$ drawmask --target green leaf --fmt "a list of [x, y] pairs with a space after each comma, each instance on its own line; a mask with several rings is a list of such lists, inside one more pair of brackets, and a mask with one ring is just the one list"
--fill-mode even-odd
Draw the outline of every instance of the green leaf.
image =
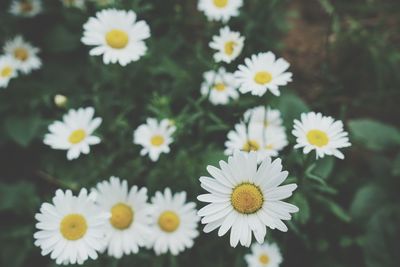
[[295, 95], [290, 93], [286, 93], [279, 97], [277, 104], [277, 108], [281, 111], [282, 117], [286, 124], [291, 126], [293, 124], [293, 120], [299, 118], [301, 113], [309, 111], [308, 107], [302, 99]]
[[394, 127], [374, 120], [368, 119], [359, 119], [357, 120], [353, 120], [349, 122], [349, 127], [352, 139], [359, 143], [363, 145], [367, 148], [375, 151], [379, 151], [395, 147], [400, 145], [400, 133], [398, 129]]
[[32, 140], [36, 135], [39, 129], [40, 124], [41, 120], [38, 114], [34, 114], [28, 116], [22, 117], [18, 117], [14, 116], [6, 118], [4, 124], [5, 130], [9, 137], [17, 143], [23, 146], [27, 146]]
[[351, 220], [351, 218], [345, 210], [331, 199], [328, 199], [322, 196], [315, 196], [316, 199], [322, 204], [328, 208], [330, 212], [331, 212], [338, 218], [345, 222], [350, 222]]
[[366, 236], [364, 242], [363, 249], [367, 266], [370, 267], [382, 266], [389, 267], [397, 267], [400, 261], [400, 255], [398, 249], [398, 242], [400, 239], [400, 230], [398, 226], [400, 225], [400, 208], [396, 205], [390, 205], [382, 208], [373, 216], [367, 226]]
[[400, 152], [396, 157], [393, 162], [392, 172], [393, 176], [400, 176]]
[[369, 184], [364, 186], [357, 191], [354, 198], [350, 208], [350, 214], [358, 221], [363, 222], [367, 222], [373, 213], [374, 214], [387, 200], [386, 194], [383, 189], [373, 184]]
[[38, 209], [39, 203], [39, 199], [33, 185], [29, 183], [24, 182], [20, 182], [16, 184], [10, 184], [0, 183], [0, 212], [7, 211], [12, 212], [16, 214], [23, 215], [27, 213], [32, 214]]
[[314, 169], [313, 168], [312, 173], [323, 179], [327, 179], [333, 170], [335, 161], [333, 157], [325, 157], [316, 161], [316, 165]]
[[294, 217], [294, 221], [295, 220], [302, 224], [306, 224], [309, 220], [310, 216], [310, 208], [309, 203], [307, 199], [303, 194], [299, 193], [298, 193], [293, 196], [293, 204], [295, 205], [299, 208], [299, 212], [295, 213], [293, 217]]

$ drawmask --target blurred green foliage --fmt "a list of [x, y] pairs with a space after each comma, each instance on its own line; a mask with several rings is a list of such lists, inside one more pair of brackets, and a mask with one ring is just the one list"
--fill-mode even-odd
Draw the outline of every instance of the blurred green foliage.
[[[56, 189], [90, 187], [112, 175], [127, 179], [130, 183], [148, 187], [151, 194], [167, 186], [174, 191], [186, 190], [191, 201], [201, 192], [197, 178], [205, 174], [205, 166], [225, 158], [223, 151], [226, 134], [240, 118], [246, 109], [262, 104], [268, 104], [281, 111], [290, 141], [295, 141], [290, 134], [293, 120], [306, 110], [317, 110], [345, 121], [353, 146], [345, 151], [346, 159], [341, 161], [331, 158], [316, 161], [297, 152], [287, 147], [282, 156], [284, 165], [290, 172], [289, 180], [297, 182], [300, 187], [290, 202], [299, 206], [300, 211], [289, 224], [289, 233], [269, 232], [266, 238], [278, 242], [284, 257], [283, 266], [342, 266], [396, 267], [400, 261], [397, 242], [400, 237], [399, 183], [400, 169], [400, 134], [399, 130], [400, 70], [399, 29], [400, 5], [398, 1], [359, 0], [279, 1], [251, 0], [246, 2], [239, 17], [229, 21], [230, 28], [241, 31], [246, 38], [245, 47], [239, 62], [253, 53], [270, 50], [285, 54], [285, 36], [296, 27], [290, 20], [293, 16], [313, 20], [328, 32], [325, 50], [328, 56], [315, 72], [321, 73], [322, 93], [318, 99], [308, 98], [306, 93], [296, 88], [309, 84], [300, 84], [304, 77], [296, 77], [297, 62], [293, 62], [294, 82], [282, 90], [284, 94], [278, 98], [268, 94], [262, 99], [243, 94], [239, 100], [227, 106], [213, 106], [201, 96], [199, 90], [203, 72], [215, 68], [208, 42], [221, 25], [214, 22], [207, 22], [203, 14], [196, 10], [196, 1], [162, 0], [116, 0], [113, 6], [133, 10], [150, 24], [152, 35], [147, 42], [150, 51], [140, 61], [124, 67], [103, 64], [100, 58], [89, 57], [88, 48], [81, 45], [82, 25], [97, 9], [92, 3], [86, 10], [62, 7], [60, 1], [46, 0], [44, 14], [31, 19], [16, 18], [7, 12], [10, 1], [0, 1], [0, 44], [19, 33], [40, 48], [44, 66], [40, 71], [12, 80], [8, 88], [0, 91], [0, 207], [2, 231], [0, 235], [0, 265], [12, 267], [27, 266], [55, 266], [33, 246], [34, 216], [42, 201], [49, 201]], [[128, 256], [119, 261], [103, 256], [97, 261], [89, 261], [85, 266], [210, 266], [245, 266], [243, 255], [249, 251], [245, 248], [230, 248], [228, 240], [213, 233], [200, 235], [193, 248], [176, 257], [167, 255], [159, 257], [144, 249], [137, 255]], [[42, 140], [50, 123], [61, 118], [68, 108], [76, 108], [92, 105], [104, 122], [97, 132], [103, 140], [89, 155], [70, 162], [66, 160], [65, 153], [43, 146]], [[132, 131], [148, 117], [172, 118], [178, 129], [171, 153], [163, 156], [155, 164], [139, 155], [139, 147], [132, 144]], [[67, 108], [58, 108], [52, 100], [57, 93], [68, 97]], [[233, 72], [238, 64], [230, 64], [227, 68]], [[310, 18], [305, 10], [318, 15]]]

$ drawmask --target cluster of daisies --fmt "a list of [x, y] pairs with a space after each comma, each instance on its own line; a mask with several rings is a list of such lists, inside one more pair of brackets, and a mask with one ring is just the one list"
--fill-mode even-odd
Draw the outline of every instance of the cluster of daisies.
[[139, 248], [153, 248], [157, 255], [169, 252], [173, 255], [177, 255], [194, 244], [193, 239], [199, 235], [197, 228], [199, 218], [193, 202], [187, 202], [185, 191], [173, 194], [168, 187], [162, 192], [156, 192], [149, 204], [148, 200], [147, 189], [134, 186], [129, 188], [126, 180], [122, 180], [116, 177], [111, 177], [110, 179], [99, 183], [91, 190], [81, 189], [78, 195], [74, 195], [70, 190], [57, 190], [51, 203], [43, 203], [35, 217], [37, 221], [36, 227], [38, 231], [34, 234], [35, 245], [41, 248], [43, 255], [48, 255], [59, 264], [82, 264], [89, 259], [96, 259], [99, 253], [107, 252], [109, 256], [120, 258], [124, 255], [135, 254], [139, 252]]
[[6, 88], [8, 85], [11, 79], [16, 78], [20, 73], [24, 74], [28, 74], [32, 71], [40, 68], [42, 64], [41, 60], [38, 56], [39, 50], [37, 47], [32, 46], [29, 42], [25, 41], [23, 37], [18, 35], [14, 38], [5, 42], [3, 49], [4, 54], [0, 56], [0, 88]]
[[[263, 96], [268, 90], [276, 96], [280, 96], [279, 86], [283, 86], [292, 80], [292, 73], [286, 71], [290, 65], [287, 61], [281, 58], [277, 58], [271, 51], [252, 55], [244, 60], [245, 64], [239, 65], [234, 73], [227, 72], [224, 67], [220, 67], [216, 70], [207, 71], [203, 75], [204, 80], [201, 86], [201, 91], [202, 95], [207, 96], [212, 104], [217, 105], [223, 105], [228, 104], [231, 100], [235, 100], [239, 97], [239, 93], [250, 93], [257, 96]], [[245, 38], [238, 32], [232, 31], [227, 25], [220, 29], [218, 35], [213, 36], [212, 40], [209, 44], [210, 49], [216, 50], [213, 57], [216, 63], [223, 62], [228, 64], [237, 59], [243, 50]], [[225, 23], [233, 16], [238, 15], [238, 10], [243, 4], [241, 0], [199, 0], [198, 9], [204, 12], [210, 20], [219, 20]]]
[[268, 229], [289, 230], [283, 221], [292, 219], [290, 214], [298, 211], [297, 207], [282, 200], [291, 196], [297, 185], [293, 184], [282, 185], [289, 173], [282, 170], [281, 160], [268, 158], [258, 165], [257, 154], [238, 151], [226, 161], [221, 161], [219, 167], [207, 166], [210, 176], [200, 177], [200, 184], [208, 192], [198, 196], [198, 200], [207, 204], [197, 212], [195, 202], [187, 202], [185, 191], [173, 194], [168, 187], [162, 192], [157, 191], [148, 203], [147, 189], [136, 186], [128, 187], [127, 181], [114, 177], [99, 183], [89, 191], [83, 187], [76, 196], [69, 190], [57, 190], [51, 203], [43, 203], [40, 208], [40, 212], [35, 215], [36, 220], [35, 245], [41, 248], [43, 255], [48, 255], [59, 264], [82, 264], [89, 259], [98, 259], [98, 254], [106, 252], [109, 256], [120, 258], [124, 255], [137, 254], [140, 248], [153, 249], [157, 255], [168, 253], [176, 255], [194, 246], [194, 239], [200, 234], [197, 229], [199, 221], [205, 225], [204, 232], [208, 233], [218, 228], [218, 235], [223, 236], [230, 230], [230, 246], [235, 247], [239, 244], [249, 247], [254, 236], [258, 243], [252, 246], [252, 253], [245, 257], [250, 266], [278, 266], [282, 260], [278, 247], [274, 244], [263, 243]]
[[[245, 112], [240, 123], [236, 124], [232, 131], [228, 132], [225, 152], [229, 160], [219, 162], [219, 166], [207, 166], [208, 176], [199, 177], [200, 185], [207, 192], [196, 197], [206, 205], [197, 211], [195, 202], [187, 202], [185, 192], [173, 194], [169, 188], [155, 194], [148, 203], [147, 189], [134, 186], [129, 189], [127, 181], [114, 177], [99, 183], [91, 190], [82, 189], [77, 196], [70, 191], [58, 190], [51, 203], [43, 203], [36, 217], [38, 230], [34, 236], [36, 245], [40, 247], [43, 255], [48, 255], [59, 264], [82, 264], [88, 259], [96, 259], [99, 254], [107, 251], [108, 255], [119, 258], [125, 255], [138, 253], [140, 248], [152, 248], [156, 254], [170, 253], [175, 255], [194, 246], [194, 239], [200, 234], [197, 229], [199, 222], [204, 225], [203, 231], [207, 233], [217, 230], [218, 237], [229, 233], [229, 242], [232, 247], [239, 245], [251, 247], [251, 253], [244, 257], [249, 266], [278, 267], [283, 260], [277, 245], [265, 242], [267, 229], [275, 229], [285, 232], [289, 229], [284, 222], [291, 219], [293, 214], [299, 210], [296, 206], [284, 201], [292, 195], [298, 185], [285, 183], [288, 173], [283, 167], [278, 153], [288, 145], [286, 131], [279, 111], [267, 106], [258, 106]], [[244, 59], [244, 64], [238, 66], [234, 73], [229, 73], [223, 66], [205, 73], [201, 91], [214, 105], [226, 104], [239, 97], [239, 92], [260, 96], [269, 91], [276, 96], [280, 95], [279, 87], [286, 85], [292, 80], [292, 73], [288, 72], [289, 63], [270, 52], [256, 54]], [[124, 66], [139, 59], [146, 54], [147, 48], [145, 40], [150, 37], [150, 28], [144, 20], [137, 20], [136, 12], [113, 9], [106, 9], [98, 12], [83, 25], [82, 43], [91, 47], [89, 54], [93, 56], [101, 56], [104, 64], [116, 63]], [[90, 146], [101, 143], [101, 138], [94, 134], [103, 121], [95, 115], [94, 107], [70, 109], [60, 121], [56, 121], [49, 126], [49, 133], [45, 135], [44, 143], [55, 149], [67, 150], [67, 157], [70, 161], [90, 152]], [[302, 113], [300, 120], [295, 120], [292, 133], [296, 138], [295, 149], [302, 149], [305, 155], [314, 150], [317, 158], [329, 155], [343, 159], [344, 155], [339, 149], [350, 146], [348, 135], [344, 130], [342, 122], [315, 112]], [[148, 118], [144, 124], [138, 126], [133, 132], [133, 143], [142, 147], [140, 155], [147, 156], [153, 161], [157, 161], [162, 153], [169, 153], [176, 129], [172, 120]], [[224, 26], [208, 45], [215, 51], [214, 61], [228, 64], [238, 58], [244, 46], [244, 37]], [[227, 23], [230, 18], [238, 15], [243, 0], [199, 0], [198, 7], [210, 19]], [[75, 4], [81, 1], [67, 1]], [[60, 96], [59, 102], [66, 101]], [[256, 241], [252, 246], [253, 236]]]
[[[91, 151], [89, 146], [99, 144], [101, 141], [100, 137], [93, 135], [94, 131], [101, 125], [102, 119], [94, 116], [95, 111], [93, 107], [85, 107], [87, 108], [71, 109], [63, 116], [62, 121], [56, 121], [49, 125], [49, 133], [44, 136], [44, 143], [54, 149], [61, 150], [67, 150], [67, 160], [77, 159], [81, 154], [87, 154]], [[171, 120], [165, 119], [159, 121], [153, 118], [148, 118], [145, 124], [140, 125], [133, 133], [133, 142], [143, 147], [140, 153], [143, 156], [147, 154], [152, 161], [157, 161], [161, 153], [170, 153], [170, 145], [173, 141], [172, 136], [176, 129]], [[60, 95], [56, 98], [61, 102], [65, 101], [65, 97]]]

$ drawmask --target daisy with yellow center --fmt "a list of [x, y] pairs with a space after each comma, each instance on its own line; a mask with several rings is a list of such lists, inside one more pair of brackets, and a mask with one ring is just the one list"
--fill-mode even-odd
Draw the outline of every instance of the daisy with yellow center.
[[247, 152], [253, 151], [257, 154], [257, 158], [259, 162], [260, 162], [268, 156], [267, 152], [264, 148], [265, 144], [264, 143], [265, 141], [263, 137], [265, 133], [263, 125], [252, 123], [247, 125], [243, 123], [235, 124], [235, 129], [228, 132], [227, 138], [229, 139], [225, 143], [226, 150], [225, 151], [225, 155], [229, 156], [232, 155], [235, 151], [239, 150]]
[[335, 121], [332, 117], [322, 115], [321, 113], [310, 112], [301, 114], [301, 120], [295, 120], [294, 123], [293, 135], [297, 138], [295, 148], [303, 148], [303, 153], [307, 154], [314, 150], [315, 150], [317, 159], [322, 158], [326, 155], [332, 155], [343, 160], [344, 156], [343, 153], [339, 151], [339, 148], [349, 147], [351, 144], [348, 137], [348, 133], [343, 130], [343, 123], [339, 120]]
[[173, 141], [172, 135], [175, 131], [176, 127], [172, 125], [170, 120], [164, 119], [159, 122], [153, 118], [148, 118], [145, 124], [140, 125], [134, 132], [134, 136], [133, 140], [134, 144], [137, 144], [143, 146], [143, 148], [140, 152], [142, 156], [148, 154], [152, 161], [157, 161], [161, 153], [170, 153], [170, 145]]
[[37, 55], [40, 50], [24, 40], [22, 36], [16, 36], [15, 38], [6, 42], [4, 48], [4, 52], [15, 60], [18, 64], [18, 70], [25, 74], [29, 74], [33, 70], [39, 69], [42, 64], [41, 59]]
[[218, 235], [223, 237], [231, 228], [230, 237], [230, 245], [235, 248], [239, 242], [243, 246], [250, 246], [253, 233], [258, 243], [263, 243], [266, 233], [266, 227], [283, 231], [289, 230], [281, 220], [291, 220], [291, 214], [298, 211], [297, 207], [282, 201], [284, 199], [290, 197], [297, 186], [296, 184], [289, 184], [280, 186], [288, 176], [288, 171], [282, 171], [281, 159], [277, 159], [272, 162], [270, 158], [264, 159], [259, 167], [257, 167], [257, 155], [254, 151], [249, 153], [236, 151], [233, 156], [228, 157], [228, 162], [220, 161], [220, 169], [209, 165], [207, 169], [211, 177], [204, 176], [200, 178], [201, 187], [209, 193], [198, 196], [198, 200], [208, 204], [198, 211], [198, 215], [202, 217], [201, 223], [206, 224], [203, 231], [207, 233], [219, 228]]
[[239, 65], [238, 69], [234, 74], [239, 84], [239, 92], [244, 93], [251, 92], [252, 95], [262, 96], [269, 90], [273, 95], [280, 96], [279, 86], [287, 85], [288, 82], [292, 81], [292, 73], [286, 71], [290, 65], [287, 61], [281, 58], [277, 59], [271, 51], [266, 53], [260, 53], [256, 55], [252, 55], [251, 58], [245, 58], [245, 65]]
[[124, 66], [133, 61], [136, 61], [146, 53], [147, 47], [144, 40], [150, 37], [150, 31], [149, 27], [145, 21], [136, 21], [136, 13], [132, 11], [128, 11], [113, 9], [106, 9], [96, 13], [96, 17], [91, 17], [84, 26], [84, 34], [81, 40], [84, 44], [95, 47], [90, 50], [90, 55], [96, 56], [103, 55], [103, 62], [106, 64], [118, 62], [120, 65]]
[[209, 46], [216, 51], [214, 55], [214, 60], [217, 62], [221, 62], [230, 63], [239, 56], [243, 48], [244, 44], [244, 37], [239, 34], [241, 33], [232, 31], [227, 26], [219, 30], [219, 35], [213, 36], [212, 42], [210, 42]]
[[42, 1], [40, 0], [13, 0], [11, 4], [10, 11], [13, 15], [25, 17], [33, 17], [40, 13], [42, 10]]
[[125, 254], [138, 253], [140, 247], [146, 246], [151, 233], [149, 228], [150, 218], [150, 211], [147, 201], [147, 189], [134, 186], [129, 189], [128, 184], [126, 180], [121, 180], [116, 177], [112, 177], [107, 181], [99, 182], [93, 191], [96, 196], [95, 201], [103, 212], [109, 212], [111, 216], [105, 229], [108, 255], [112, 256], [116, 258], [120, 258]]
[[39, 230], [34, 235], [35, 241], [35, 245], [42, 249], [42, 255], [48, 255], [59, 264], [82, 264], [90, 258], [95, 260], [98, 256], [98, 253], [104, 249], [105, 241], [103, 236], [106, 224], [110, 216], [109, 213], [100, 211], [93, 201], [91, 196], [88, 195], [86, 189], [82, 189], [78, 196], [73, 196], [70, 190], [64, 191], [58, 189], [52, 203], [43, 203], [39, 212], [35, 217], [38, 222], [35, 227]]
[[256, 243], [251, 246], [251, 253], [245, 255], [245, 259], [248, 267], [279, 267], [282, 262], [282, 256], [280, 252], [279, 248], [275, 243], [270, 243], [258, 244]]
[[154, 250], [157, 255], [167, 253], [168, 251], [173, 255], [177, 255], [184, 250], [193, 246], [194, 240], [198, 235], [197, 225], [200, 218], [196, 215], [195, 202], [186, 202], [186, 193], [183, 192], [172, 194], [170, 189], [166, 188], [163, 193], [157, 191], [152, 199], [152, 233], [151, 244]]
[[208, 20], [213, 21], [213, 20], [217, 21], [221, 21], [225, 23], [231, 18], [239, 15], [239, 10], [243, 4], [243, 0], [198, 0], [198, 10], [203, 12], [207, 16]]
[[4, 88], [8, 87], [8, 85], [11, 79], [17, 77], [17, 72], [18, 62], [13, 58], [9, 56], [0, 56], [0, 88]]
[[204, 81], [201, 86], [201, 91], [202, 95], [208, 96], [211, 103], [215, 105], [224, 105], [229, 104], [230, 100], [234, 100], [238, 98], [239, 94], [236, 89], [236, 85], [235, 80], [232, 73], [226, 72], [225, 68], [221, 67], [216, 71], [209, 71], [204, 73], [203, 78], [204, 76]]
[[49, 128], [50, 133], [46, 134], [43, 142], [54, 149], [67, 150], [67, 159], [70, 160], [78, 158], [80, 153], [87, 154], [90, 152], [90, 145], [94, 145], [100, 143], [100, 138], [91, 134], [98, 128], [102, 121], [102, 118], [93, 118], [95, 110], [91, 107], [86, 108], [80, 108], [77, 110], [72, 109], [63, 117], [63, 121], [57, 121], [50, 125]]

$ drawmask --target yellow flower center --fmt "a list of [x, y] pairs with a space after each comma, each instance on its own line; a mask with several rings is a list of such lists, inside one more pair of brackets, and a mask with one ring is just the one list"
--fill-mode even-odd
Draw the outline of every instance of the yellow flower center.
[[260, 146], [258, 142], [254, 140], [249, 140], [243, 145], [242, 150], [247, 152], [254, 151], [258, 151], [260, 148]]
[[228, 41], [230, 42], [226, 42], [224, 48], [226, 54], [230, 56], [231, 55], [233, 54], [236, 44], [237, 46], [236, 42], [232, 41]]
[[307, 134], [307, 138], [309, 143], [318, 147], [322, 147], [328, 144], [329, 140], [329, 139], [326, 133], [322, 131], [318, 130], [310, 130]]
[[165, 141], [163, 136], [159, 135], [154, 135], [151, 139], [150, 141], [152, 145], [158, 147], [162, 145], [163, 143], [164, 145], [164, 141]]
[[124, 31], [116, 29], [113, 29], [106, 34], [106, 41], [109, 46], [115, 49], [120, 49], [125, 48], [128, 43], [129, 39], [129, 38], [128, 34]]
[[264, 71], [260, 71], [259, 73], [258, 71], [254, 77], [255, 82], [261, 85], [264, 85], [272, 81], [272, 77], [271, 73]]
[[169, 233], [173, 232], [179, 227], [180, 223], [180, 219], [178, 215], [175, 212], [171, 211], [164, 211], [160, 216], [158, 220], [158, 224], [160, 228], [164, 231]]
[[74, 130], [70, 135], [68, 139], [68, 141], [72, 144], [77, 144], [84, 140], [87, 135], [85, 131], [82, 129], [77, 129], [79, 130]]
[[268, 264], [270, 261], [270, 260], [269, 256], [265, 254], [261, 254], [259, 258], [260, 263], [264, 265]]
[[13, 70], [14, 69], [8, 66], [7, 66], [3, 68], [0, 73], [0, 76], [6, 78], [6, 77], [10, 77], [12, 74]]
[[235, 210], [241, 213], [246, 214], [251, 214], [256, 212], [262, 207], [264, 200], [263, 195], [259, 187], [253, 184], [249, 183], [244, 183], [235, 187], [231, 195], [231, 203]]
[[216, 83], [214, 86], [214, 88], [215, 90], [220, 92], [225, 91], [226, 87], [224, 83]]
[[230, 0], [213, 0], [215, 6], [219, 8], [223, 8], [227, 6], [228, 5], [228, 1]]
[[29, 12], [33, 10], [33, 6], [31, 2], [30, 4], [30, 1], [26, 0], [27, 1], [22, 1], [20, 4], [20, 8], [23, 13], [25, 13]]
[[111, 209], [111, 215], [110, 222], [114, 228], [121, 230], [123, 230], [129, 228], [129, 227], [133, 221], [134, 215], [134, 213], [131, 207], [123, 203], [119, 203], [114, 205]]
[[25, 61], [27, 60], [29, 56], [28, 51], [24, 48], [17, 48], [14, 50], [14, 54], [15, 58], [19, 59], [21, 61]]
[[60, 224], [60, 231], [64, 238], [68, 240], [77, 240], [83, 237], [85, 234], [87, 230], [87, 224], [86, 220], [82, 215], [78, 214], [69, 214], [63, 218]]

